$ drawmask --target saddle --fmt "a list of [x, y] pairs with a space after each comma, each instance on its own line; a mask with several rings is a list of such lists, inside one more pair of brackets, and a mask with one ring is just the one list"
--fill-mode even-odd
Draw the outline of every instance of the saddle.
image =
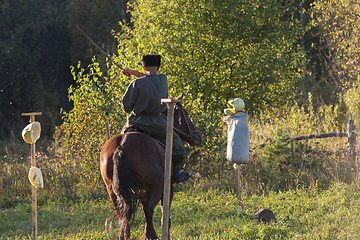
[[133, 132], [137, 132], [147, 134], [148, 136], [148, 134], [144, 128], [138, 125], [134, 124], [135, 125], [131, 125], [124, 129], [123, 133]]
[[165, 143], [164, 143], [148, 134], [144, 128], [138, 125], [134, 124], [129, 126], [124, 129], [123, 133], [134, 132], [142, 133], [150, 136], [164, 147], [166, 147]]

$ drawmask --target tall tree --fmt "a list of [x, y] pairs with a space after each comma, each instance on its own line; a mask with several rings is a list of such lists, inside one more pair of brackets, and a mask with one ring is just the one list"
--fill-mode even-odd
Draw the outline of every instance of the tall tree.
[[271, 0], [247, 1], [217, 0], [182, 0], [170, 1], [138, 0], [132, 2], [132, 25], [128, 28], [123, 28], [128, 34], [118, 35], [121, 58], [128, 56], [131, 51], [133, 56], [138, 58], [142, 53], [157, 52], [165, 56], [162, 71], [169, 75], [171, 90], [176, 93], [184, 91], [189, 95], [194, 108], [219, 110], [226, 106], [226, 101], [230, 98], [240, 97], [244, 99], [249, 112], [254, 113], [270, 106], [279, 107], [294, 97], [297, 90], [296, 84], [299, 79], [299, 69], [302, 63], [302, 54], [299, 42], [301, 35], [301, 26], [298, 20], [292, 14], [295, 6], [289, 1], [280, 2]]
[[[129, 25], [121, 24], [122, 28], [116, 35], [118, 42], [118, 52], [115, 60], [129, 68], [141, 70], [141, 55], [147, 53], [160, 53], [163, 57], [160, 72], [168, 74], [170, 95], [174, 96], [182, 92], [186, 94], [184, 99], [187, 109], [191, 110], [194, 121], [204, 136], [204, 146], [210, 149], [223, 143], [220, 117], [229, 99], [239, 97], [245, 100], [247, 112], [254, 113], [270, 107], [281, 107], [295, 98], [300, 72], [303, 54], [299, 44], [301, 35], [301, 26], [297, 18], [292, 17], [293, 3], [268, 0], [244, 0], [240, 1], [226, 0], [173, 0], [169, 1], [137, 0], [130, 3], [132, 21]], [[110, 112], [112, 133], [118, 133], [126, 118], [120, 107], [120, 100], [130, 80], [119, 73], [119, 69], [109, 63], [106, 73], [96, 61], [91, 65], [88, 75], [80, 66], [72, 72], [79, 86], [70, 89], [69, 96], [74, 102], [74, 108], [66, 115], [66, 121], [63, 125], [67, 136], [66, 144], [72, 152], [71, 156], [78, 154], [80, 161], [93, 169], [98, 169], [98, 152], [105, 140], [104, 133], [104, 110]]]
[[309, 86], [309, 90], [313, 92], [314, 97], [318, 98], [326, 103], [334, 103], [338, 101], [338, 94], [343, 92], [350, 88], [359, 77], [360, 67], [360, 50], [359, 46], [360, 38], [360, 4], [358, 1], [344, 0], [319, 0], [314, 2], [313, 6], [310, 13], [313, 19], [313, 27], [317, 30], [312, 33], [319, 42], [313, 47], [316, 51], [313, 57], [317, 59], [317, 66], [312, 67], [312, 80]]
[[42, 111], [44, 115], [37, 119], [41, 121], [45, 133], [55, 126], [61, 124], [60, 108], [70, 109], [71, 105], [66, 96], [66, 91], [72, 80], [69, 70], [70, 63], [67, 53], [67, 47], [70, 41], [67, 31], [66, 25], [62, 24], [65, 20], [65, 0], [52, 1], [30, 0], [2, 0], [0, 4], [0, 60], [2, 75], [0, 79], [0, 116], [2, 120], [0, 124], [0, 138], [9, 136], [9, 130], [19, 131], [18, 136], [28, 120], [21, 116], [21, 112]]
[[116, 51], [116, 41], [112, 35], [111, 31], [120, 29], [118, 22], [125, 19], [126, 0], [109, 0], [105, 1], [91, 0], [51, 0], [47, 1], [37, 0], [1, 0], [0, 5], [0, 63], [2, 74], [0, 81], [0, 116], [2, 120], [0, 124], [0, 138], [8, 138], [10, 131], [19, 132], [29, 120], [21, 116], [21, 112], [40, 111], [44, 114], [37, 118], [42, 124], [43, 133], [51, 137], [55, 125], [60, 125], [62, 121], [60, 111], [61, 107], [67, 111], [73, 107], [67, 96], [67, 90], [74, 82], [69, 67], [76, 64], [79, 60], [90, 64], [92, 56], [99, 51], [94, 48], [90, 47], [90, 43], [75, 26], [83, 26], [94, 39], [103, 44], [110, 53]]
[[93, 56], [99, 52], [98, 50], [92, 47], [88, 39], [85, 38], [83, 34], [79, 31], [78, 26], [84, 29], [91, 38], [106, 51], [110, 54], [116, 53], [117, 43], [113, 36], [113, 32], [119, 32], [120, 30], [119, 22], [129, 22], [130, 15], [126, 11], [127, 6], [126, 5], [128, 0], [69, 0], [67, 7], [69, 29], [72, 39], [73, 44], [70, 46], [70, 50], [73, 62], [81, 61], [89, 65]]

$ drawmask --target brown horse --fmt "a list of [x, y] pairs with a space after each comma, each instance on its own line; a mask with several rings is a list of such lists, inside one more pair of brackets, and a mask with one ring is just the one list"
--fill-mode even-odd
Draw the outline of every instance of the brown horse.
[[[165, 148], [163, 144], [149, 136], [145, 134], [137, 132], [130, 132], [114, 136], [107, 141], [101, 150], [100, 159], [100, 168], [102, 176], [107, 188], [108, 193], [113, 204], [119, 221], [120, 229], [120, 239], [130, 240], [130, 227], [129, 223], [134, 216], [139, 201], [141, 203], [146, 222], [144, 235], [146, 239], [158, 239], [153, 223], [153, 217], [154, 209], [160, 200], [162, 206], [164, 179]], [[179, 103], [175, 108], [174, 130], [177, 129], [180, 137], [191, 145], [196, 145], [201, 144], [201, 135], [191, 122], [186, 112]], [[170, 202], [173, 196], [173, 186], [171, 186]]]

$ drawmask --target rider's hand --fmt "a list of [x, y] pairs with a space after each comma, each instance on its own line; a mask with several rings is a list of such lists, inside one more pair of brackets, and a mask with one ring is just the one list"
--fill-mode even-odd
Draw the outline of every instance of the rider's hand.
[[130, 72], [131, 70], [127, 68], [123, 68], [121, 71], [121, 73], [128, 77], [128, 78], [131, 77], [131, 73]]

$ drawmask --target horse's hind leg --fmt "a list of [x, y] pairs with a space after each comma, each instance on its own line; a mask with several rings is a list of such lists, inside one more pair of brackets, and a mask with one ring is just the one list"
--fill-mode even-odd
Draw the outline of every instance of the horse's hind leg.
[[154, 210], [156, 206], [159, 202], [161, 198], [162, 194], [162, 188], [160, 187], [156, 187], [156, 189], [154, 189], [148, 192], [148, 196], [146, 197], [142, 197], [141, 202], [143, 206], [143, 211], [145, 216], [146, 222], [145, 229], [145, 233], [146, 239], [158, 239], [158, 237], [156, 233], [155, 228], [153, 224], [153, 218]]
[[120, 219], [119, 210], [119, 204], [117, 200], [117, 197], [114, 192], [111, 185], [107, 189], [109, 195], [114, 207], [116, 214], [118, 218], [120, 230], [119, 235], [119, 240], [125, 240], [130, 239], [130, 228], [127, 223], [127, 220], [125, 219]]

